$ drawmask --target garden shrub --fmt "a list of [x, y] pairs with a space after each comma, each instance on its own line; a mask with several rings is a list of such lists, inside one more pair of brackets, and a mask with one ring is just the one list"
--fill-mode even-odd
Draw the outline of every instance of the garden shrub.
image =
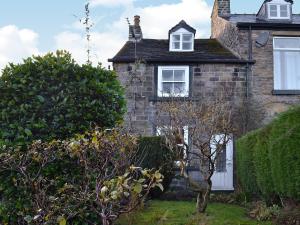
[[[163, 174], [164, 178], [163, 183], [164, 191], [167, 191], [170, 184], [175, 174], [174, 175], [173, 167], [174, 169], [175, 154], [165, 145], [163, 137], [141, 137], [138, 142], [138, 151], [137, 156], [139, 164], [142, 168], [153, 168], [159, 170]], [[158, 188], [152, 190], [150, 194], [152, 198], [158, 198], [163, 192]]]
[[101, 221], [113, 221], [123, 212], [129, 212], [140, 203], [152, 187], [161, 187], [162, 176], [158, 171], [141, 169], [133, 166], [137, 148], [135, 137], [117, 130], [88, 133], [67, 141], [35, 142], [24, 151], [20, 148], [6, 148], [0, 155], [0, 224], [82, 224], [101, 224]]
[[252, 195], [256, 195], [259, 193], [259, 189], [257, 185], [255, 167], [254, 168], [253, 156], [254, 146], [255, 146], [258, 133], [254, 131], [250, 133], [241, 138], [237, 141], [237, 149], [236, 153], [237, 159], [237, 173], [239, 181], [240, 182], [243, 189], [246, 193]]
[[258, 135], [256, 137], [256, 143], [254, 144], [253, 151], [253, 158], [256, 178], [257, 184], [264, 198], [269, 202], [275, 197], [275, 192], [274, 187], [271, 170], [271, 164], [269, 154], [269, 135], [271, 128], [272, 127], [268, 126], [258, 131]]
[[271, 163], [271, 168], [275, 191], [281, 196], [300, 200], [300, 107], [296, 107], [286, 112], [281, 114], [278, 118], [273, 121], [272, 125], [272, 129], [270, 135], [269, 155]]
[[72, 137], [75, 133], [82, 133], [93, 127], [111, 127], [122, 120], [125, 108], [125, 102], [123, 94], [123, 90], [117, 79], [115, 72], [104, 69], [99, 64], [96, 68], [89, 64], [81, 66], [74, 61], [69, 53], [62, 51], [58, 51], [55, 53], [50, 53], [44, 56], [33, 57], [25, 59], [23, 63], [19, 64], [9, 64], [3, 71], [2, 76], [0, 76], [0, 140], [20, 144], [29, 143], [33, 140], [42, 140], [49, 141], [55, 139], [63, 139]]

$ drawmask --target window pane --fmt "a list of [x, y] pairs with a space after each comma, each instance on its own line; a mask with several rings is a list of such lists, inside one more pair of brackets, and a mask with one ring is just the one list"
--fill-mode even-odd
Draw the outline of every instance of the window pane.
[[183, 41], [186, 42], [191, 42], [192, 40], [192, 34], [183, 34]]
[[173, 41], [178, 41], [176, 42], [180, 41], [180, 35], [173, 35], [172, 38], [173, 36]]
[[191, 50], [192, 48], [192, 43], [188, 42], [187, 43], [183, 43], [183, 50]]
[[184, 81], [185, 79], [185, 70], [175, 70], [174, 73], [174, 81]]
[[163, 70], [162, 73], [162, 80], [165, 81], [173, 81], [173, 70]]
[[222, 151], [218, 156], [217, 160], [216, 161], [216, 171], [219, 172], [226, 172], [226, 147], [224, 147]]
[[280, 8], [280, 17], [288, 17], [288, 6], [286, 5], [281, 5]]
[[275, 51], [274, 55], [275, 85], [275, 89], [278, 90], [300, 90], [300, 51]]
[[180, 49], [180, 42], [173, 42], [172, 44], [172, 48], [175, 49]]
[[278, 48], [291, 48], [293, 49], [300, 48], [300, 38], [275, 38], [274, 40], [275, 46], [273, 47]]
[[173, 83], [163, 83], [162, 87], [163, 91], [163, 93], [171, 94], [173, 91]]
[[270, 11], [270, 16], [273, 17], [278, 17], [277, 10], [277, 5], [270, 5], [270, 9], [269, 7]]
[[185, 91], [185, 83], [183, 82], [179, 82], [181, 83], [174, 83], [174, 94], [176, 95], [182, 93], [186, 92]]

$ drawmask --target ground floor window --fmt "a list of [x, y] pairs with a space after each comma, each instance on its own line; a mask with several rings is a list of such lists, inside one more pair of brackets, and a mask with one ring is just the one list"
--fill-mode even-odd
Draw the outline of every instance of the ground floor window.
[[300, 90], [300, 37], [275, 37], [274, 40], [274, 90]]

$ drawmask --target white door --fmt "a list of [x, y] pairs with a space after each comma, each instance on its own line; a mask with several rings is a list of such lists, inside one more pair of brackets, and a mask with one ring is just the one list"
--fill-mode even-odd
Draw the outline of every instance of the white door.
[[232, 191], [234, 190], [233, 181], [233, 142], [234, 141], [230, 140], [227, 145], [224, 149], [222, 153], [220, 154], [216, 164], [216, 169], [213, 176], [212, 177], [212, 190], [217, 191]]

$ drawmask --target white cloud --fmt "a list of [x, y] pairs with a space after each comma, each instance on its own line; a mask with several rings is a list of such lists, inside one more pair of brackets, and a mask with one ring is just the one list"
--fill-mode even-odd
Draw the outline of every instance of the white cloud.
[[31, 30], [27, 29], [20, 29], [13, 25], [9, 25], [0, 28], [0, 70], [9, 62], [20, 62], [24, 58], [32, 55], [33, 54], [38, 54], [39, 52], [37, 47], [38, 43], [38, 34]]
[[90, 2], [92, 7], [93, 6], [98, 6], [98, 5], [110, 7], [120, 6], [122, 5], [124, 6], [129, 5], [133, 3], [133, 0], [91, 0]]
[[[197, 37], [209, 37], [210, 31], [210, 23], [211, 7], [203, 0], [181, 0], [181, 2], [173, 4], [163, 4], [156, 6], [149, 6], [144, 8], [131, 6], [124, 8], [124, 12], [120, 15], [119, 19], [113, 22], [112, 23], [105, 32], [97, 32], [95, 29], [91, 37], [92, 43], [91, 47], [93, 52], [92, 51], [93, 62], [102, 62], [106, 67], [108, 64], [107, 59], [113, 57], [120, 49], [124, 45], [128, 38], [128, 27], [124, 18], [128, 17], [132, 19], [135, 14], [141, 15], [141, 24], [143, 32], [145, 38], [168, 38], [168, 31], [179, 22], [183, 19], [189, 24], [197, 30]], [[86, 43], [84, 35], [79, 31], [73, 32], [64, 32], [55, 36], [56, 44], [55, 48], [65, 49], [71, 52], [77, 61], [82, 63], [86, 61]], [[133, 2], [130, 0], [93, 0], [92, 2], [100, 4], [110, 4], [110, 6], [121, 4], [128, 4]]]

